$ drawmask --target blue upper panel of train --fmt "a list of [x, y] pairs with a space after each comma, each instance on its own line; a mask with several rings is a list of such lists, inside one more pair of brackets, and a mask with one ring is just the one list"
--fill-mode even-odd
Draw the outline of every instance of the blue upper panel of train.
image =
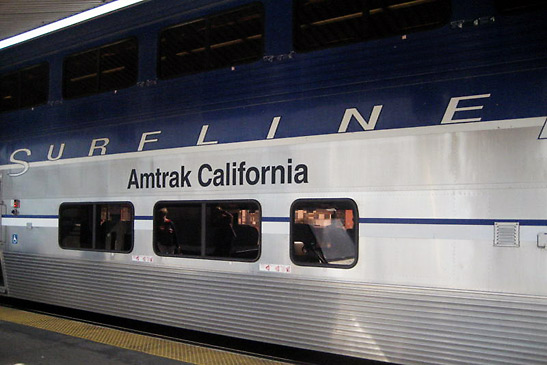
[[[547, 58], [545, 17], [547, 12], [542, 1], [402, 1], [321, 0], [317, 1], [164, 1], [148, 2], [0, 51], [0, 141], [0, 165], [9, 164], [11, 159], [21, 157], [30, 162], [48, 160], [48, 151], [67, 145], [62, 158], [90, 156], [90, 140], [108, 140], [108, 154], [190, 146], [209, 142], [225, 143], [361, 131], [374, 119], [371, 129], [382, 130], [431, 126], [447, 122], [482, 122], [547, 116]], [[31, 154], [14, 156], [14, 151], [32, 150]], [[147, 133], [155, 143], [141, 143]], [[459, 98], [456, 105], [449, 106], [453, 98]]]

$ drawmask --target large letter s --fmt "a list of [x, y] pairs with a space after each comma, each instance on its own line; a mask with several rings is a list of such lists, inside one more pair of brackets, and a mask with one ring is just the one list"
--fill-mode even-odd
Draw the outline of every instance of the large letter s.
[[22, 168], [21, 172], [15, 173], [9, 173], [9, 177], [10, 176], [14, 177], [19, 176], [27, 172], [29, 168], [29, 164], [28, 162], [23, 160], [19, 160], [15, 158], [15, 155], [20, 152], [24, 152], [29, 156], [31, 155], [31, 151], [28, 149], [20, 149], [13, 152], [10, 157], [10, 162], [20, 165]]

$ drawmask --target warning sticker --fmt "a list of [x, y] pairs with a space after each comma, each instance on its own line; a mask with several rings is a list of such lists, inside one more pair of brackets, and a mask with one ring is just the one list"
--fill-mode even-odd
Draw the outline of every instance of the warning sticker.
[[290, 274], [291, 272], [291, 265], [271, 264], [260, 264], [260, 268], [259, 269], [260, 271], [273, 272], [279, 273]]
[[132, 261], [142, 262], [151, 263], [155, 260], [154, 259], [153, 256], [135, 255], [132, 256]]

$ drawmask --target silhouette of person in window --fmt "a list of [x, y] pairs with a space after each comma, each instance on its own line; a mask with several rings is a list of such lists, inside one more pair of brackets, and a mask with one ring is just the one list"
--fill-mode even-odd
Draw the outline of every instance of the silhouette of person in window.
[[156, 223], [156, 245], [158, 250], [161, 254], [174, 255], [177, 250], [178, 252], [178, 245], [176, 236], [176, 232], [174, 223], [169, 219], [167, 217], [168, 212], [167, 208], [162, 208], [157, 212]]
[[223, 210], [219, 205], [213, 209], [212, 215], [213, 237], [213, 244], [215, 247], [214, 255], [220, 257], [229, 257], [232, 243], [236, 235], [233, 228], [233, 216], [230, 212]]

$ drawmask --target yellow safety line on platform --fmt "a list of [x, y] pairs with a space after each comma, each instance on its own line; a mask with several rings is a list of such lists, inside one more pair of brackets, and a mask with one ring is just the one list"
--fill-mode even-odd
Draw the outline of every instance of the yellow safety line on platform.
[[137, 334], [91, 324], [75, 321], [4, 307], [0, 307], [0, 320], [19, 324], [80, 338], [129, 350], [145, 353], [152, 355], [190, 363], [198, 365], [216, 365], [221, 364], [248, 365], [263, 364], [267, 365], [286, 364], [282, 362], [257, 358], [250, 356], [199, 346], [186, 344], [174, 341]]

